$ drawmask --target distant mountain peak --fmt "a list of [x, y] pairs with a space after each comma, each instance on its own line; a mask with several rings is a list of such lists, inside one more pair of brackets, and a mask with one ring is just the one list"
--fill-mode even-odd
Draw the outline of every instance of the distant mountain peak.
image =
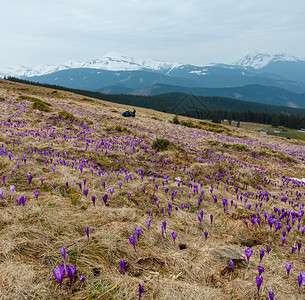
[[275, 54], [262, 53], [256, 52], [252, 52], [244, 57], [238, 61], [233, 63], [233, 65], [237, 65], [245, 67], [252, 67], [255, 69], [260, 69], [273, 62], [284, 61], [298, 61], [302, 60], [294, 56], [291, 56], [285, 53]]
[[141, 70], [162, 71], [168, 71], [183, 65], [176, 62], [164, 62], [151, 59], [143, 58], [135, 58], [116, 52], [108, 52], [100, 58], [94, 59], [86, 62], [77, 60], [70, 60], [63, 63], [59, 65], [40, 65], [33, 67], [18, 66], [14, 67], [9, 67], [5, 69], [0, 71], [0, 76], [6, 76], [27, 77], [40, 76], [49, 74], [54, 72], [71, 69], [80, 68], [85, 68], [98, 69], [110, 71], [137, 71]]

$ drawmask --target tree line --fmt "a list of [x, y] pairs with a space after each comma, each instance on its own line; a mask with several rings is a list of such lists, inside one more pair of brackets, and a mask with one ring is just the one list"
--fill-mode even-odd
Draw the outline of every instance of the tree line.
[[237, 121], [267, 124], [271, 125], [275, 127], [279, 126], [283, 126], [288, 128], [295, 129], [305, 128], [305, 116], [295, 115], [297, 114], [280, 113], [280, 114], [264, 112], [242, 111], [242, 112], [222, 110], [193, 110], [180, 114], [182, 115], [194, 118], [212, 120], [212, 122], [219, 123], [223, 120], [228, 120], [229, 122], [233, 120]]

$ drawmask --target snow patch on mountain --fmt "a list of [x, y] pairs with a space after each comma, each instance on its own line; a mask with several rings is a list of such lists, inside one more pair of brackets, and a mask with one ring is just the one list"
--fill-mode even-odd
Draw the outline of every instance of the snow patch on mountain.
[[244, 57], [240, 60], [238, 61], [233, 63], [233, 65], [238, 65], [244, 67], [251, 67], [255, 69], [260, 69], [264, 67], [270, 63], [281, 61], [301, 61], [301, 59], [297, 58], [298, 57], [288, 55], [284, 53], [278, 54], [274, 54], [258, 53], [254, 52]]
[[201, 69], [203, 70], [192, 71], [188, 72], [192, 74], [203, 75], [208, 75], [207, 71], [206, 73], [207, 69]]

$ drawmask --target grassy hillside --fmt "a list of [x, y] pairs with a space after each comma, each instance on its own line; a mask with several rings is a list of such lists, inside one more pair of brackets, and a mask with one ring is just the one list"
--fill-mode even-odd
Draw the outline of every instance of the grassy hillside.
[[[120, 94], [114, 95], [104, 94], [97, 92], [82, 90], [71, 89], [54, 85], [50, 85], [37, 83], [33, 83], [29, 81], [21, 80], [17, 78], [9, 78], [9, 80], [30, 84], [34, 84], [40, 86], [45, 86], [50, 88], [59, 89], [72, 92], [89, 97], [93, 97], [97, 99], [101, 99], [113, 103], [117, 103], [134, 106], [147, 108], [161, 111], [165, 110], [170, 113], [191, 113], [194, 111], [207, 110], [211, 111], [218, 110], [223, 110], [233, 112], [242, 112], [249, 111], [254, 112], [294, 114], [296, 115], [305, 116], [305, 109], [283, 106], [278, 106], [259, 103], [239, 100], [226, 97], [216, 96], [198, 96], [191, 94], [192, 95], [177, 92], [151, 96], [144, 96]], [[255, 89], [255, 86], [251, 85], [249, 89]]]
[[[270, 291], [274, 292], [276, 299], [301, 299], [305, 294], [302, 285], [299, 293], [298, 277], [305, 269], [304, 236], [304, 184], [288, 178], [304, 178], [305, 142], [263, 135], [243, 129], [192, 119], [192, 128], [187, 126], [190, 119], [179, 117], [181, 124], [173, 124], [173, 115], [138, 107], [136, 118], [122, 118], [122, 112], [131, 107], [97, 100], [67, 92], [16, 83], [0, 80], [0, 166], [0, 247], [0, 299], [138, 299], [140, 284], [145, 290], [140, 299], [255, 299], [258, 292], [257, 286], [258, 266], [264, 267], [259, 295], [266, 300]], [[62, 264], [77, 266], [71, 287], [68, 275], [63, 278], [61, 292], [59, 282], [52, 273]], [[253, 252], [248, 262], [244, 251], [249, 247]], [[126, 267], [125, 276], [121, 270], [120, 263], [123, 259]], [[287, 262], [292, 265], [288, 280], [286, 268]], [[129, 240], [134, 236], [135, 248]], [[65, 247], [66, 261], [61, 253]], [[234, 262], [234, 271], [230, 266], [230, 261]], [[88, 238], [85, 229], [89, 230]]]

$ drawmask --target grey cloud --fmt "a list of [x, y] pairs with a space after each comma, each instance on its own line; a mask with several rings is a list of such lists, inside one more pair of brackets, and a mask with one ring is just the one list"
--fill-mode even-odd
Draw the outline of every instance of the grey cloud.
[[286, 52], [299, 56], [304, 56], [305, 44], [301, 39], [305, 34], [305, 8], [302, 0], [289, 1], [237, 0], [228, 1], [222, 0], [206, 1], [188, 0], [151, 1], [125, 0], [101, 1], [97, 0], [79, 1], [56, 0], [52, 1], [39, 1], [33, 0], [25, 1], [17, 0], [5, 3], [0, 13], [0, 46], [7, 49], [0, 58], [0, 67], [16, 64], [60, 63], [64, 60], [72, 59], [91, 59], [99, 57], [109, 51], [118, 51], [133, 56], [149, 57], [161, 60], [172, 60], [200, 65], [213, 61], [231, 62], [254, 50], [278, 52]]

